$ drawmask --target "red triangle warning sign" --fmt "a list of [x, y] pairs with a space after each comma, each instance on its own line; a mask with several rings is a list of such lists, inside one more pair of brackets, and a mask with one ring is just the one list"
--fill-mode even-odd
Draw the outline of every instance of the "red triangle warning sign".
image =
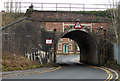
[[82, 27], [80, 23], [81, 22], [77, 22], [74, 27], [76, 29], [81, 29]]

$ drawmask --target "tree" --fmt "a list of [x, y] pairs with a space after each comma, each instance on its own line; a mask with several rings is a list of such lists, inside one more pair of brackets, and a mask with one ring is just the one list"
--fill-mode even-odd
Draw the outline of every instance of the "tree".
[[119, 3], [115, 2], [112, 3], [113, 8], [111, 9], [110, 10], [111, 15], [112, 19], [112, 23], [114, 28], [116, 38], [117, 44], [120, 44], [120, 0]]
[[33, 4], [32, 4], [28, 7], [30, 8], [26, 10], [26, 14], [25, 15], [29, 17], [31, 13], [32, 13], [34, 9], [33, 8]]

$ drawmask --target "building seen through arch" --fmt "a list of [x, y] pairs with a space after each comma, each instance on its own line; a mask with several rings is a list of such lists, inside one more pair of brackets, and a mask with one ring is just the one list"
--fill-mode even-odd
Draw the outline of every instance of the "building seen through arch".
[[76, 43], [76, 41], [75, 43], [72, 39], [66, 38], [61, 38], [58, 43], [57, 48], [57, 54], [79, 54], [80, 53], [80, 49]]

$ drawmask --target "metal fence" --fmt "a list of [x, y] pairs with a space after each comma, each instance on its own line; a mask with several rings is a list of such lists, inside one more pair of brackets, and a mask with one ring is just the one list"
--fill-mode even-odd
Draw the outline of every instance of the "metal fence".
[[118, 64], [120, 64], [120, 45], [116, 44], [114, 44], [114, 49], [113, 47], [114, 51], [114, 60], [117, 61]]
[[32, 3], [34, 7], [34, 9], [38, 10], [47, 11], [93, 11], [104, 10], [112, 8], [116, 8], [116, 5], [110, 4], [85, 4], [71, 3], [46, 3], [32, 2], [5, 2], [4, 5], [4, 10], [7, 12], [11, 12], [9, 11], [16, 12], [25, 12], [28, 7], [29, 9], [29, 7]]

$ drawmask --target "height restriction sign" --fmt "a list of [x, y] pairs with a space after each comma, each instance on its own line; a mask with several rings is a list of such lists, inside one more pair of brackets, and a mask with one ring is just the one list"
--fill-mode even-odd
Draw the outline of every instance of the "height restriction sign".
[[80, 23], [81, 22], [77, 22], [74, 27], [76, 29], [81, 29], [82, 27]]

